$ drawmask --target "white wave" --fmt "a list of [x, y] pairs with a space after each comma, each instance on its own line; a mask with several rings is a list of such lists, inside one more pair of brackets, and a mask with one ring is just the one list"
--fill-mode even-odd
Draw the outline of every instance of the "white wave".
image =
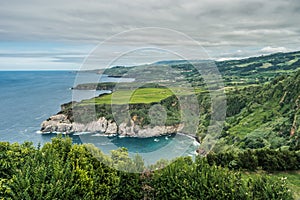
[[89, 134], [91, 132], [77, 132], [73, 134], [73, 135], [77, 136]]
[[92, 136], [97, 137], [101, 136], [100, 137], [106, 136], [104, 137], [112, 136], [116, 136], [116, 134], [105, 134], [101, 133], [98, 133], [94, 134]]
[[51, 132], [46, 132], [36, 131], [36, 133], [41, 134], [60, 134], [67, 135], [70, 133], [64, 132], [55, 132], [57, 131]]
[[177, 132], [179, 133], [176, 134], [183, 136], [185, 136], [189, 138], [194, 140], [196, 138], [192, 136], [187, 134]]
[[200, 146], [200, 143], [198, 141], [194, 140], [193, 143], [194, 146]]

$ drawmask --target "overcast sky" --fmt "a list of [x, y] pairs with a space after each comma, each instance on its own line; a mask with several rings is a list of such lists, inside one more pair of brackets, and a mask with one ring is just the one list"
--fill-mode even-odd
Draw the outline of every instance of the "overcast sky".
[[[8, 1], [0, 1], [0, 69], [79, 69], [83, 60], [96, 45], [118, 33], [146, 27], [159, 27], [180, 32], [196, 40], [205, 50], [210, 58], [219, 60], [224, 59], [237, 58], [265, 54], [281, 51], [295, 51], [300, 50], [300, 0], [275, 0], [271, 1], [261, 0], [151, 0], [144, 1], [122, 0], [81, 0], [53, 0], [49, 1], [39, 0], [10, 0]], [[165, 39], [158, 34], [148, 35], [143, 35], [128, 38], [131, 46], [148, 40], [143, 37], [151, 37], [151, 41], [156, 40], [158, 44], [173, 45], [170, 39], [167, 44]], [[122, 51], [123, 42], [109, 46], [104, 46], [108, 52]], [[129, 57], [124, 64], [128, 65], [148, 62], [148, 60], [138, 59], [133, 56]], [[153, 54], [154, 60], [170, 58]], [[176, 46], [181, 42], [177, 41]]]

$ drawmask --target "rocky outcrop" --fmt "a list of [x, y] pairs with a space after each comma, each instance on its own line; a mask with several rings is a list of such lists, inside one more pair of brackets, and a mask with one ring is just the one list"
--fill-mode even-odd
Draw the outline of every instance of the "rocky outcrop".
[[42, 121], [41, 128], [42, 126], [41, 131], [44, 132], [71, 132], [73, 128], [72, 125], [72, 124], [69, 119], [68, 119], [66, 115], [60, 114], [52, 116], [49, 119], [43, 122]]
[[149, 125], [148, 126], [140, 127], [140, 126], [135, 124], [131, 119], [130, 123], [121, 123], [118, 128], [118, 134], [123, 136], [140, 137], [150, 137], [168, 134], [175, 133], [181, 131], [183, 128], [183, 126], [181, 125], [165, 126], [153, 126], [153, 127]]
[[108, 120], [103, 117], [99, 118], [97, 121], [93, 121], [87, 124], [83, 124], [70, 121], [66, 115], [62, 114], [58, 114], [51, 117], [47, 121], [42, 122], [41, 126], [41, 130], [43, 133], [60, 132], [68, 133], [77, 132], [100, 132], [104, 134], [117, 134], [122, 136], [137, 137], [150, 137], [168, 134], [179, 132], [183, 129], [183, 125], [163, 126], [150, 126], [150, 125], [142, 127], [134, 123], [133, 119], [128, 123], [123, 122], [118, 125], [117, 123], [111, 120]]

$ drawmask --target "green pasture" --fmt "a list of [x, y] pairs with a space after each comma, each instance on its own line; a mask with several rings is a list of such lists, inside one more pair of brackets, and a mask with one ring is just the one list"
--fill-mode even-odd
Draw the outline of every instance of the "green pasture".
[[139, 88], [135, 90], [117, 90], [110, 94], [106, 94], [99, 97], [94, 98], [87, 100], [83, 100], [79, 105], [96, 104], [133, 104], [144, 103], [146, 104], [159, 102], [168, 97], [174, 94], [174, 95], [178, 96], [183, 95], [197, 94], [196, 93], [204, 92], [204, 90], [199, 88], [195, 89], [190, 89], [184, 88], [177, 87], [173, 88]]

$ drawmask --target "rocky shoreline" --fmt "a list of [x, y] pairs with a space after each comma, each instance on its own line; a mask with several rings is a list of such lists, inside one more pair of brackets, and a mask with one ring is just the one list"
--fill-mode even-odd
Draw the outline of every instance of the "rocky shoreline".
[[166, 135], [179, 132], [183, 129], [183, 125], [181, 124], [169, 126], [154, 126], [152, 127], [149, 125], [142, 127], [134, 123], [133, 119], [128, 123], [123, 122], [119, 124], [111, 120], [108, 120], [103, 117], [101, 117], [96, 121], [89, 122], [88, 124], [83, 124], [75, 122], [71, 122], [66, 115], [62, 114], [58, 114], [52, 116], [41, 124], [41, 132], [44, 133], [62, 132], [67, 134], [77, 132], [100, 132], [107, 135], [112, 135], [116, 134], [121, 136], [136, 137], [140, 137], [142, 138]]

